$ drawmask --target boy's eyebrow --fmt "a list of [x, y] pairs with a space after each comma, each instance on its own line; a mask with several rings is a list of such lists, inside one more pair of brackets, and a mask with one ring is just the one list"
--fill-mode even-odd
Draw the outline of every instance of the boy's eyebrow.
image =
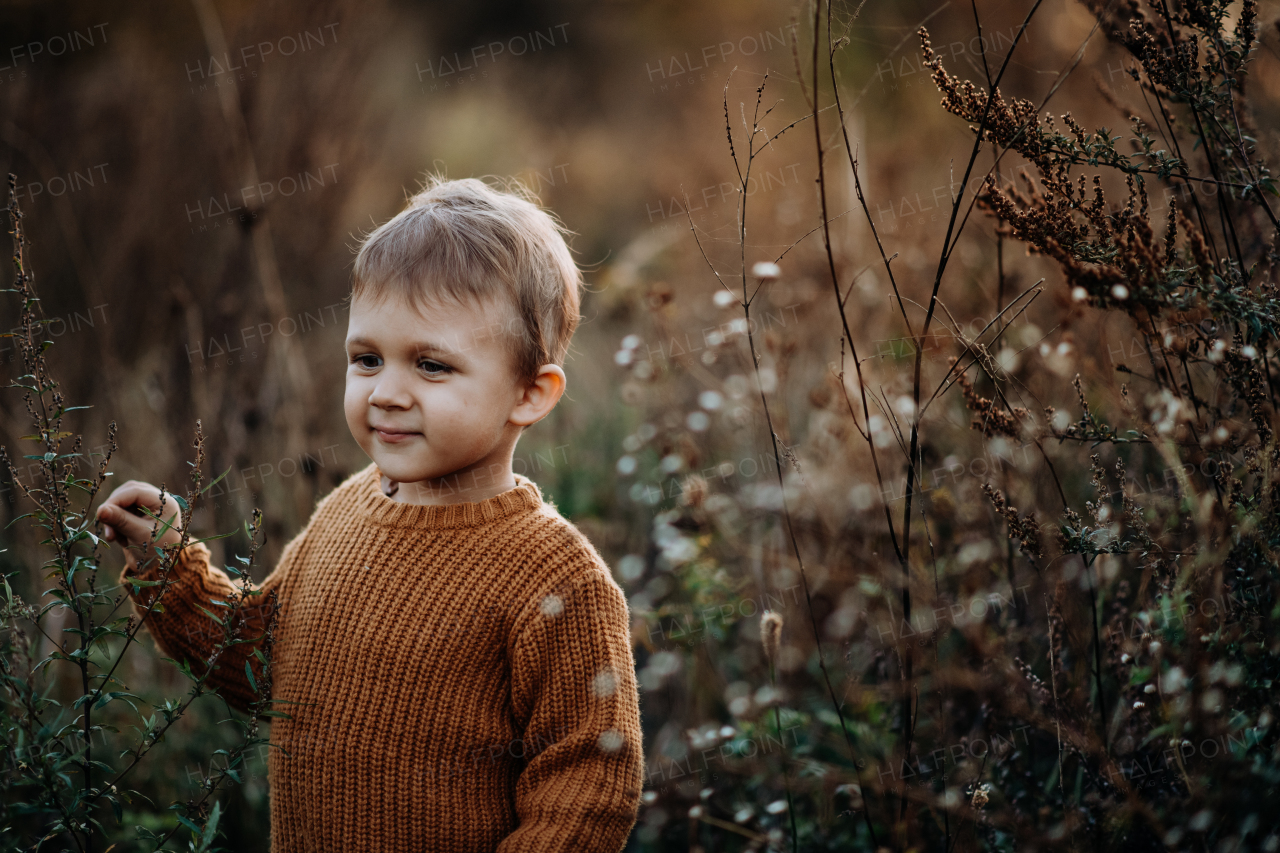
[[[410, 350], [419, 355], [424, 354], [455, 357], [462, 355], [460, 349], [447, 347], [425, 341], [411, 344]], [[376, 343], [364, 338], [357, 337], [346, 340], [346, 348], [357, 347], [364, 347], [374, 349], [378, 348]]]

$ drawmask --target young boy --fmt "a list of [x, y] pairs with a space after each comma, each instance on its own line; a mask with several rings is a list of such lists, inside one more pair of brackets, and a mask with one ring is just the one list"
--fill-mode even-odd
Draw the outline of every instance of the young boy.
[[[554, 220], [529, 200], [473, 180], [433, 180], [401, 213], [369, 235], [356, 258], [348, 338], [345, 413], [351, 433], [373, 462], [320, 501], [306, 528], [291, 541], [261, 589], [277, 593], [280, 608], [272, 655], [274, 707], [292, 716], [273, 723], [270, 762], [272, 851], [619, 851], [635, 821], [642, 783], [641, 731], [626, 599], [593, 546], [542, 498], [535, 484], [511, 471], [513, 451], [521, 432], [547, 415], [565, 390], [563, 359], [578, 319], [581, 276]], [[161, 650], [203, 672], [221, 630], [204, 611], [216, 613], [235, 587], [200, 542], [181, 550], [162, 602], [146, 621]], [[128, 510], [138, 504], [159, 513], [159, 490], [133, 480], [116, 489], [98, 512], [108, 539], [127, 544], [125, 576], [156, 580], [156, 553], [137, 557], [155, 522]], [[234, 706], [246, 709], [255, 696], [244, 671], [266, 627], [266, 596], [249, 599], [247, 642], [228, 647], [209, 679]], [[148, 586], [131, 593], [142, 607], [160, 587]], [[181, 541], [169, 530], [158, 545]]]

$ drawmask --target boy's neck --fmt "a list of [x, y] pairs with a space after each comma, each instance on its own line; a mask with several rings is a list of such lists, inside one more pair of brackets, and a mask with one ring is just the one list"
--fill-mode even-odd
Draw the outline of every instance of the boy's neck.
[[402, 503], [426, 505], [445, 505], [470, 502], [479, 502], [496, 496], [518, 486], [509, 459], [504, 463], [496, 462], [471, 466], [441, 477], [415, 482], [394, 482], [383, 474], [381, 478], [382, 492], [393, 500]]

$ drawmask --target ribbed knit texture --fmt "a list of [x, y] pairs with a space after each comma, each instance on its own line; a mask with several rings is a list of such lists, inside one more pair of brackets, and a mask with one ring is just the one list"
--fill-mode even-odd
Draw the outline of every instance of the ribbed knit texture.
[[[277, 592], [281, 607], [273, 657], [273, 698], [300, 704], [275, 704], [293, 718], [273, 720], [269, 766], [273, 852], [395, 851], [619, 851], [634, 824], [642, 786], [641, 730], [626, 599], [593, 546], [521, 476], [516, 488], [481, 502], [429, 507], [395, 502], [380, 491], [380, 471], [370, 464], [321, 501], [304, 531], [286, 545], [279, 564], [260, 587]], [[146, 622], [162, 651], [203, 673], [222, 631], [200, 608], [217, 613], [235, 587], [224, 571], [209, 566], [209, 549], [197, 542], [182, 550], [158, 612]], [[209, 680], [232, 705], [246, 710], [253, 697], [244, 669], [255, 642], [226, 649]], [[255, 597], [246, 636], [260, 636], [265, 616]], [[143, 587], [134, 598], [142, 607], [159, 587]], [[137, 576], [155, 580], [155, 567]]]

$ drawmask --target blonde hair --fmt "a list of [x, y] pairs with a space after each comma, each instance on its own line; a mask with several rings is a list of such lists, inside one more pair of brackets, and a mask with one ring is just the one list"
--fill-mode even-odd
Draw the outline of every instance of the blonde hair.
[[368, 235], [356, 256], [351, 299], [363, 296], [378, 301], [397, 294], [419, 309], [442, 296], [456, 303], [480, 303], [492, 299], [509, 304], [515, 315], [508, 324], [517, 375], [531, 381], [543, 364], [562, 364], [578, 322], [582, 277], [565, 240], [566, 229], [537, 203], [536, 197], [518, 181], [508, 180], [500, 189], [474, 178], [451, 180], [431, 174], [422, 190], [410, 198], [405, 209]]

